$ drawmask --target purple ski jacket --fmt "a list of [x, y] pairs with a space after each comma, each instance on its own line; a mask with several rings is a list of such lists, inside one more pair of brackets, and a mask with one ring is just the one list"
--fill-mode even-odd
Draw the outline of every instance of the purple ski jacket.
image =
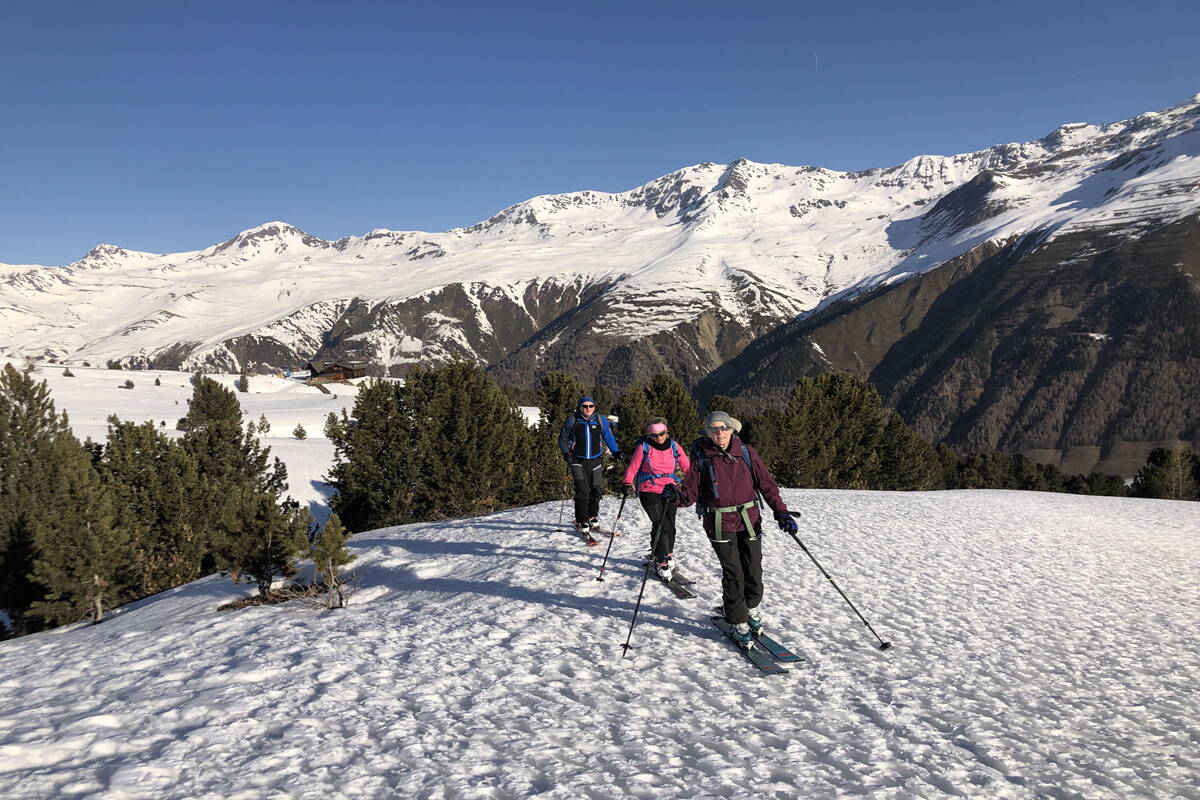
[[[689, 506], [700, 500], [711, 508], [735, 506], [755, 502], [755, 485], [766, 503], [774, 512], [786, 512], [787, 508], [781, 497], [778, 485], [756, 451], [750, 445], [744, 445], [736, 435], [731, 438], [729, 450], [722, 450], [707, 437], [701, 439], [692, 447], [701, 449], [710, 461], [717, 486], [716, 494], [709, 476], [696, 458], [679, 489], [679, 506]], [[741, 514], [727, 511], [722, 517], [722, 534], [746, 530]], [[709, 537], [713, 537], [715, 513], [704, 514], [703, 525]], [[755, 528], [761, 528], [761, 515], [756, 507], [747, 510]], [[742, 456], [743, 445], [748, 450], [753, 468], [753, 476]]]

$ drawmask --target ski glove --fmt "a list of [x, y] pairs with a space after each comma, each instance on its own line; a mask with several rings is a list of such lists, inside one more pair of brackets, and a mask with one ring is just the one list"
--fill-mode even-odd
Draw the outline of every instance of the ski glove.
[[663, 489], [661, 493], [661, 498], [668, 503], [678, 503], [678, 492], [677, 487], [673, 484], [668, 484]]
[[787, 512], [775, 512], [775, 518], [781, 530], [790, 534], [794, 534], [798, 532], [798, 526], [796, 520]]

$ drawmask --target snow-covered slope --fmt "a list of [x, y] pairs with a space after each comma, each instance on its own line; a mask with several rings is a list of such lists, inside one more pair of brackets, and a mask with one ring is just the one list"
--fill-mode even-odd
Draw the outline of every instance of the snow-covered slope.
[[1006, 240], [1041, 228], [1061, 232], [1096, 226], [1137, 233], [1200, 209], [1200, 100], [1199, 96], [1178, 107], [1107, 125], [1069, 124], [1034, 142], [1002, 145], [958, 156], [920, 156], [896, 167], [853, 173], [745, 161], [691, 166], [623, 193], [580, 192], [532, 198], [474, 226], [438, 233], [382, 230], [329, 242], [280, 222], [266, 223], [201, 251], [158, 255], [101, 245], [68, 267], [0, 266], [0, 354], [48, 356], [96, 363], [115, 358], [141, 366], [284, 367], [323, 352], [360, 355], [398, 371], [411, 362], [463, 356], [494, 364], [523, 347], [536, 359], [562, 341], [563, 329], [616, 343], [677, 330], [706, 314], [739, 334], [714, 344], [692, 330], [673, 367], [711, 369], [777, 322], [879, 283], [922, 272], [989, 240]]
[[678, 601], [657, 584], [648, 585], [630, 658], [619, 657], [637, 593], [646, 524], [628, 508], [605, 583], [594, 581], [602, 557], [556, 527], [557, 503], [476, 518], [371, 531], [353, 539], [361, 590], [346, 610], [324, 613], [289, 605], [217, 612], [215, 606], [246, 591], [214, 576], [141, 602], [100, 626], [58, 630], [0, 644], [0, 796], [29, 798], [594, 798], [1046, 798], [1196, 798], [1200, 761], [1195, 713], [1200, 704], [1200, 658], [1193, 639], [1200, 610], [1200, 504], [1007, 492], [882, 493], [785, 490], [788, 503], [804, 512], [801, 536], [894, 647], [883, 653], [795, 544], [776, 532], [765, 538], [768, 624], [809, 661], [786, 676], [762, 677], [721, 639], [706, 618], [720, 587], [714, 559], [693, 517], [685, 514], [676, 555], [698, 582], [700, 601]]
[[[328, 516], [327, 498], [332, 490], [324, 481], [333, 456], [333, 447], [323, 434], [326, 415], [352, 409], [358, 388], [348, 384], [331, 384], [329, 394], [299, 381], [268, 376], [248, 376], [248, 393], [237, 393], [246, 423], [267, 419], [269, 431], [259, 436], [288, 467], [289, 494], [322, 521]], [[57, 412], [66, 411], [76, 438], [105, 442], [108, 416], [115, 414], [120, 420], [140, 423], [150, 421], [170, 436], [181, 436], [175, 429], [176, 422], [188, 412], [188, 401], [193, 392], [189, 374], [169, 370], [121, 371], [99, 368], [71, 367], [74, 377], [65, 377], [61, 366], [43, 364], [35, 367], [34, 379], [47, 381]], [[239, 376], [215, 374], [208, 376], [233, 390]], [[299, 440], [293, 435], [298, 425], [303, 427], [307, 437]], [[133, 382], [133, 389], [121, 388], [127, 379]]]

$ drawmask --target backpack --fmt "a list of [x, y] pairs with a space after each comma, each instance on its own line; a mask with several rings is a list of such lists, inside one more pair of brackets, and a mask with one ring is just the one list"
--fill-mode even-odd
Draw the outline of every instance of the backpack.
[[677, 444], [673, 439], [670, 441], [672, 454], [674, 458], [674, 471], [669, 474], [655, 474], [641, 471], [649, 468], [650, 444], [643, 436], [639, 441], [642, 448], [643, 459], [635, 479], [637, 484], [656, 479], [670, 477], [678, 483], [680, 482], [680, 467], [679, 458], [680, 452]]
[[[706, 454], [703, 446], [705, 439], [700, 437], [692, 444], [691, 453], [692, 469], [702, 470], [701, 475], [707, 478], [708, 482], [711, 487], [714, 500], [719, 500], [718, 482], [716, 481], [715, 472], [711, 460]], [[763, 502], [747, 445], [739, 440], [741, 451], [741, 456], [750, 471], [755, 490], [755, 504], [761, 510]], [[695, 505], [698, 516], [702, 518], [712, 511], [706, 503], [698, 499]]]

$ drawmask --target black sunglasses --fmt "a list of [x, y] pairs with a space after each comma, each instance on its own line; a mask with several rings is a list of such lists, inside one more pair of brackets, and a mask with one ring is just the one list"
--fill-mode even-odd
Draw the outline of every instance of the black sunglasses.
[[669, 433], [665, 431], [662, 432], [649, 434], [653, 438], [665, 437], [669, 435]]
[[593, 408], [596, 406], [593, 404], [581, 404], [580, 408]]

